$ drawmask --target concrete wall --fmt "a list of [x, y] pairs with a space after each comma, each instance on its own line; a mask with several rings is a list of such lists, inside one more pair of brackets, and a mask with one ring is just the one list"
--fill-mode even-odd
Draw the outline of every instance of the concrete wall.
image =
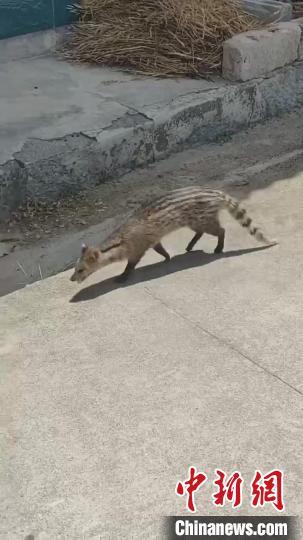
[[68, 9], [74, 0], [0, 0], [0, 39], [6, 38], [55, 27], [70, 23], [74, 19], [74, 15]]

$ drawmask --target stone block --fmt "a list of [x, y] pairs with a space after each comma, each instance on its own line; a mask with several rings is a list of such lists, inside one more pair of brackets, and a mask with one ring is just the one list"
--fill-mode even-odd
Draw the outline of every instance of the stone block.
[[273, 25], [266, 29], [250, 31], [236, 35], [225, 42], [223, 46], [223, 56], [222, 73], [224, 78], [235, 81], [246, 81], [266, 75], [276, 69], [291, 63], [298, 59], [298, 54], [301, 36], [301, 30], [300, 25], [293, 22], [284, 22]]
[[303, 60], [303, 17], [300, 17], [291, 21], [292, 23], [300, 26], [301, 30], [301, 38], [298, 49], [298, 60], [301, 61]]

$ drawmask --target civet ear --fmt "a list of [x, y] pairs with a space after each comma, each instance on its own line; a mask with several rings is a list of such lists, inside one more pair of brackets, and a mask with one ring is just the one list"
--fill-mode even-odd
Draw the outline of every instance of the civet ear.
[[87, 245], [83, 243], [81, 249], [82, 254], [84, 254], [87, 250], [88, 249]]

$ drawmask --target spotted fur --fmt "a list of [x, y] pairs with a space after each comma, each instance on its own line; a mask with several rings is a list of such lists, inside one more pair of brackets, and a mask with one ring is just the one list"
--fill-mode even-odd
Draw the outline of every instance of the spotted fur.
[[122, 281], [127, 278], [129, 274], [136, 266], [146, 251], [151, 248], [164, 257], [166, 261], [170, 261], [170, 256], [161, 244], [161, 238], [179, 228], [188, 227], [194, 231], [195, 235], [186, 247], [187, 252], [191, 250], [204, 233], [216, 236], [218, 240], [215, 253], [223, 252], [225, 232], [219, 221], [218, 212], [226, 208], [231, 215], [259, 241], [268, 244], [275, 244], [276, 242], [268, 240], [262, 231], [252, 223], [252, 219], [248, 216], [246, 211], [237, 200], [218, 190], [208, 189], [203, 189], [199, 187], [188, 187], [174, 190], [155, 200], [139, 210], [127, 223], [118, 230], [113, 238], [100, 249], [83, 246], [81, 256], [76, 265], [72, 280], [80, 282], [93, 272], [115, 261], [128, 260], [124, 273], [118, 278]]

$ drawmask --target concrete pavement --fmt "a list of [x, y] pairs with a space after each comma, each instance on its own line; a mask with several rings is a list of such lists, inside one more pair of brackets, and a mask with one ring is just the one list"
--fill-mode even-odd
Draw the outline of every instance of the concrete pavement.
[[1, 491], [1, 539], [16, 540], [32, 534], [35, 539], [140, 538], [164, 538], [162, 515], [185, 514], [185, 501], [175, 495], [176, 481], [186, 479], [188, 467], [194, 465], [206, 473], [211, 481], [195, 496], [200, 514], [276, 514], [271, 506], [257, 511], [252, 509], [246, 496], [239, 511], [232, 510], [229, 506], [218, 512], [211, 503], [211, 483], [216, 467], [230, 473], [239, 469], [248, 485], [256, 469], [266, 472], [274, 468], [284, 469], [286, 514], [303, 516], [302, 489], [303, 464], [302, 405], [303, 378], [302, 357], [302, 205], [303, 175], [281, 180], [252, 193], [246, 204], [252, 216], [280, 245], [263, 250], [229, 217], [224, 218], [227, 228], [226, 252], [218, 258], [211, 253], [215, 240], [207, 236], [199, 242], [196, 253], [183, 254], [190, 233], [183, 231], [166, 239], [164, 244], [175, 257], [168, 265], [159, 262], [159, 257], [151, 252], [147, 254], [132, 281], [124, 287], [115, 286], [110, 278], [122, 269], [119, 264], [101, 271], [79, 287], [69, 281], [70, 271], [37, 283], [0, 299], [1, 363], [0, 367], [2, 432]]
[[8, 215], [27, 200], [42, 201], [54, 201], [61, 197], [94, 187], [109, 178], [113, 178], [146, 164], [152, 163], [195, 144], [214, 141], [271, 117], [293, 110], [303, 103], [303, 63], [299, 62], [274, 72], [270, 75], [241, 84], [230, 83], [219, 78], [211, 80], [163, 79], [140, 77], [105, 68], [70, 64], [50, 56], [0, 62], [0, 118], [0, 220], [5, 220]]

